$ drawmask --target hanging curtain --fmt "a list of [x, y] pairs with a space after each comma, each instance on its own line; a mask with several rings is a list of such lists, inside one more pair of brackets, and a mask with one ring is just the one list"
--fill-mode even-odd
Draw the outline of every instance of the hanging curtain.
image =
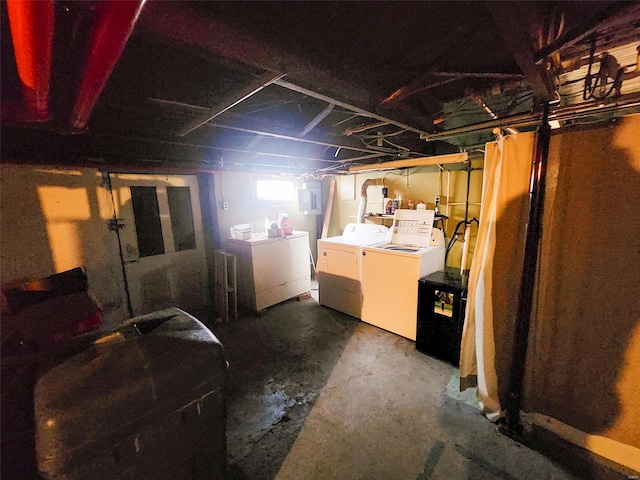
[[538, 274], [538, 291], [531, 324], [523, 401], [523, 408], [533, 422], [576, 444], [612, 461], [640, 471], [640, 144], [640, 114], [619, 119], [615, 123], [586, 130], [568, 131], [552, 136], [547, 173], [547, 188]]
[[478, 399], [485, 415], [493, 422], [502, 416], [502, 408], [507, 392], [509, 368], [514, 324], [516, 315], [524, 245], [524, 238], [529, 198], [529, 185], [535, 133], [531, 132], [504, 137], [486, 145], [483, 178], [482, 204], [477, 241], [469, 276], [467, 305], [461, 345], [460, 376], [460, 390], [476, 386]]

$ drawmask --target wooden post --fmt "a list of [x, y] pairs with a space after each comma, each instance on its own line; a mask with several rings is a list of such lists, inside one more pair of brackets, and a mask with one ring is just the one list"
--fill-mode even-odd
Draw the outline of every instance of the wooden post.
[[333, 202], [335, 194], [336, 184], [336, 179], [334, 176], [331, 181], [328, 197], [326, 211], [322, 231], [321, 238], [323, 239], [327, 237], [332, 212]]

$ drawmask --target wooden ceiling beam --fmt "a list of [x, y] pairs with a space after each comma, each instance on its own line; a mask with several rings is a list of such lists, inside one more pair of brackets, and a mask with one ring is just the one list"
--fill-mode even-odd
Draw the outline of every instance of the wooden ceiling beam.
[[[280, 48], [274, 47], [230, 25], [197, 12], [183, 2], [150, 2], [140, 16], [138, 24], [142, 34], [150, 35], [154, 40], [175, 45], [181, 45], [211, 54], [216, 57], [254, 67], [261, 70], [284, 73], [289, 82], [309, 91], [322, 92], [327, 97], [339, 100], [360, 110], [373, 112], [384, 96], [377, 85], [369, 79], [375, 78], [374, 72], [367, 73], [361, 69], [351, 72], [349, 77], [342, 75], [337, 78], [330, 68], [321, 68], [315, 65], [311, 57], [302, 58]], [[407, 112], [399, 110], [388, 113], [392, 120], [402, 123], [407, 117]], [[422, 118], [421, 123], [416, 125], [421, 129], [429, 126], [428, 119]], [[410, 119], [415, 126], [416, 120], [421, 117], [417, 111]]]
[[176, 133], [177, 136], [183, 137], [245, 100], [262, 90], [265, 87], [284, 76], [283, 74], [270, 72], [266, 72], [258, 78], [249, 83], [219, 100], [215, 106], [193, 119]]
[[514, 58], [528, 82], [534, 96], [539, 103], [549, 102], [555, 98], [555, 91], [553, 83], [547, 74], [543, 66], [535, 64], [535, 54], [532, 40], [530, 36], [531, 23], [525, 19], [536, 18], [536, 12], [532, 10], [532, 5], [527, 2], [487, 2], [486, 4], [494, 19], [497, 28], [504, 41], [505, 46], [510, 50]]
[[535, 53], [534, 62], [539, 63], [556, 52], [569, 47], [577, 43], [601, 28], [610, 28], [613, 26], [617, 26], [621, 23], [627, 23], [630, 19], [637, 18], [640, 12], [640, 8], [635, 2], [620, 1], [615, 2], [603, 11], [589, 18], [586, 22], [563, 33], [551, 43], [540, 49]]

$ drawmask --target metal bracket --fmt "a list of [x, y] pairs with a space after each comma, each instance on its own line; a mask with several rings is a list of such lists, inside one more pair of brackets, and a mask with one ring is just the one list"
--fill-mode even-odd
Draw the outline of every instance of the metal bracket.
[[123, 219], [119, 218], [113, 218], [107, 220], [106, 223], [110, 231], [115, 231], [126, 228], [125, 227], [125, 226], [123, 222]]

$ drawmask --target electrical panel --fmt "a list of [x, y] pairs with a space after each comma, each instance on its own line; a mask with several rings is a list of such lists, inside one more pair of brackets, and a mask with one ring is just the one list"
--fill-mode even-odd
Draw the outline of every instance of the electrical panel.
[[298, 210], [304, 212], [305, 215], [322, 215], [322, 193], [321, 182], [317, 181], [308, 181], [304, 183], [304, 188], [298, 190]]

